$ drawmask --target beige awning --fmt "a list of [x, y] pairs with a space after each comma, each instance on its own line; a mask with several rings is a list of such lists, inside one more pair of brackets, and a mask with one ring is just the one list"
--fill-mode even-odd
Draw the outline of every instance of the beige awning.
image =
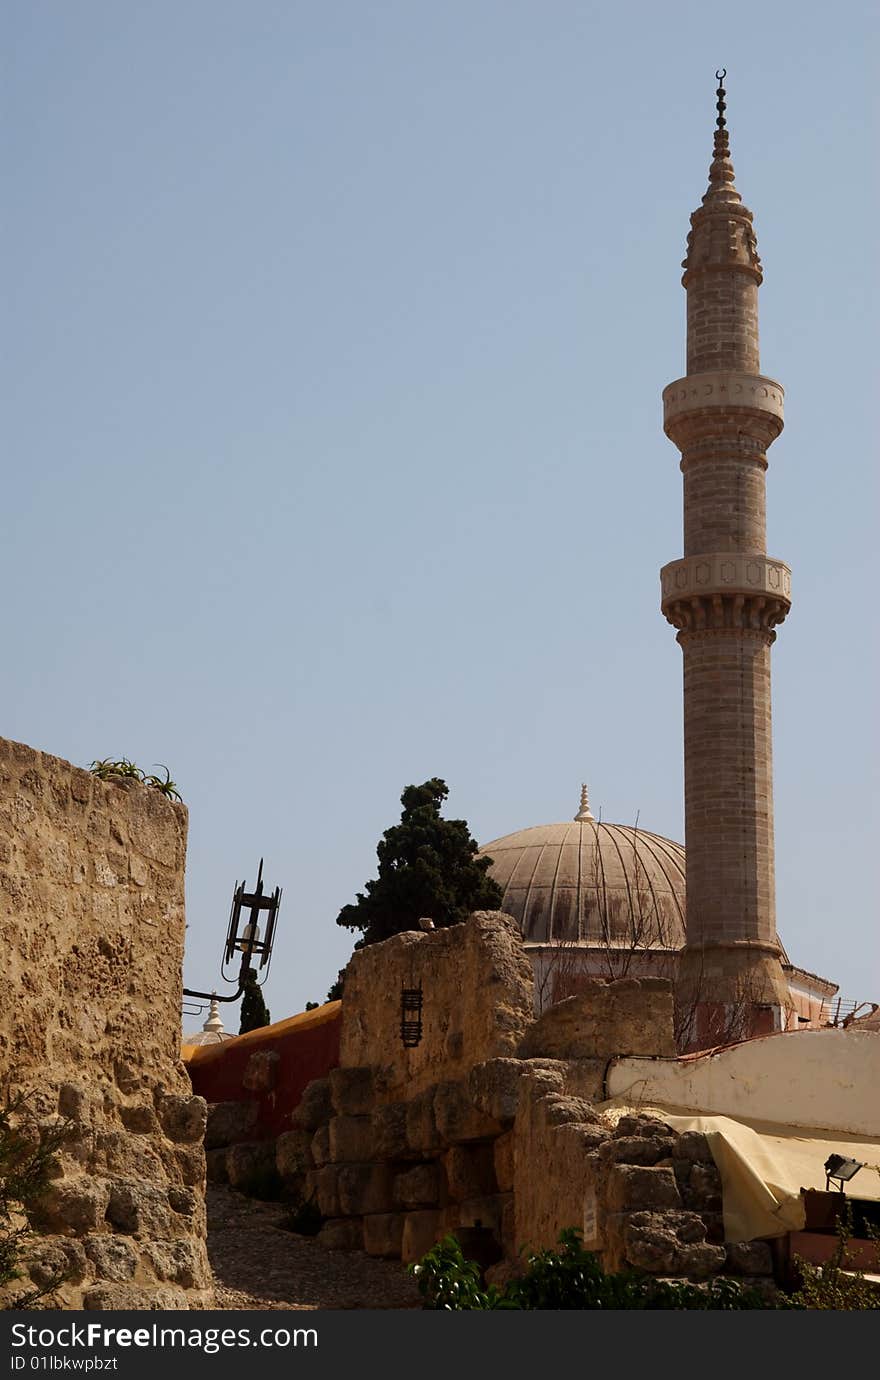
[[635, 1107], [620, 1098], [599, 1105], [614, 1120], [625, 1114], [639, 1113], [657, 1116], [679, 1132], [691, 1130], [705, 1134], [722, 1179], [725, 1240], [742, 1241], [779, 1236], [804, 1228], [805, 1219], [801, 1188], [826, 1189], [824, 1162], [835, 1152], [867, 1165], [848, 1183], [847, 1192], [852, 1197], [880, 1200], [880, 1167], [880, 1150], [880, 1142], [820, 1129], [815, 1130], [710, 1114], [702, 1115], [686, 1109], [642, 1104]]

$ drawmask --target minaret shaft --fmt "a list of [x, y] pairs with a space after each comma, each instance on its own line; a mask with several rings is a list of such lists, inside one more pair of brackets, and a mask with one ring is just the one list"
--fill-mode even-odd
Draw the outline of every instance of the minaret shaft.
[[765, 514], [766, 451], [782, 428], [782, 388], [760, 374], [757, 291], [763, 276], [750, 214], [735, 188], [719, 88], [719, 118], [708, 190], [692, 219], [682, 282], [687, 292], [687, 375], [664, 390], [664, 430], [681, 451], [684, 505], [684, 557], [661, 571], [663, 613], [677, 629], [683, 653], [687, 917], [678, 988], [679, 1015], [687, 1047], [694, 1048], [783, 1026], [786, 997], [775, 922], [770, 684], [770, 647], [790, 604], [790, 571], [766, 555]]

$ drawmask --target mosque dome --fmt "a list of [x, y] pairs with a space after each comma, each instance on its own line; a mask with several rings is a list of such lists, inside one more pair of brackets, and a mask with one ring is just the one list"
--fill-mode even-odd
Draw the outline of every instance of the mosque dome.
[[517, 920], [527, 943], [577, 942], [589, 946], [679, 950], [685, 943], [685, 851], [683, 845], [636, 827], [597, 822], [590, 810], [585, 786], [581, 795], [581, 808], [573, 820], [523, 829], [485, 844], [479, 854], [492, 859], [490, 874], [503, 890], [502, 909]]
[[200, 1031], [184, 1035], [182, 1042], [184, 1046], [194, 1046], [220, 1043], [235, 1037], [232, 1033], [225, 1031], [219, 1009], [219, 1004], [215, 996], [210, 1001], [209, 1014]]

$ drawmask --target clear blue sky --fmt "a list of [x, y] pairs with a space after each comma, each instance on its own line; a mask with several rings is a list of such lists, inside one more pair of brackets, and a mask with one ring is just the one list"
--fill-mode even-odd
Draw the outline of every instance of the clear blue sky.
[[107, 755], [168, 764], [190, 809], [187, 983], [213, 985], [232, 889], [265, 855], [267, 880], [286, 891], [268, 1001], [276, 1019], [323, 995], [352, 946], [334, 916], [374, 872], [376, 839], [398, 817], [401, 788], [439, 774], [451, 785], [448, 814], [467, 818], [478, 840], [575, 814], [582, 779], [604, 818], [683, 838], [680, 650], [659, 612], [659, 566], [681, 554], [681, 482], [676, 451], [661, 433], [661, 388], [684, 371], [684, 294], [679, 281], [689, 215], [706, 189], [717, 65], [728, 67], [728, 111], [738, 186], [753, 212], [766, 276], [761, 295], [762, 368], [787, 388], [787, 429], [769, 454], [768, 549], [794, 568], [794, 608], [773, 649], [778, 926], [794, 962], [838, 980], [846, 997], [878, 997], [876, 751], [876, 316], [876, 25], [871, 4], [581, 4], [568, 0], [254, 0], [54, 0], [8, 0], [4, 7], [6, 359], [2, 733], [82, 764]]

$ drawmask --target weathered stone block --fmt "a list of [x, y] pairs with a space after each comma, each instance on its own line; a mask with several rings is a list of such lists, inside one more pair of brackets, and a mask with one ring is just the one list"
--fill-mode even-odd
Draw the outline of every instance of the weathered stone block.
[[274, 1050], [256, 1050], [248, 1059], [242, 1078], [242, 1086], [249, 1091], [260, 1093], [270, 1092], [276, 1086], [280, 1064], [280, 1054]]
[[689, 1208], [696, 1211], [716, 1212], [722, 1210], [722, 1185], [720, 1173], [714, 1165], [697, 1162], [692, 1165], [688, 1183], [684, 1193], [685, 1204]]
[[316, 1238], [317, 1242], [329, 1250], [353, 1251], [363, 1249], [364, 1239], [363, 1222], [361, 1218], [338, 1218], [325, 1221]]
[[371, 1117], [373, 1140], [373, 1153], [376, 1159], [385, 1160], [405, 1158], [408, 1152], [407, 1135], [407, 1104], [402, 1102], [395, 1102], [376, 1108]]
[[606, 1056], [599, 1058], [586, 1059], [582, 1058], [568, 1062], [565, 1077], [565, 1092], [591, 1102], [601, 1101], [604, 1096], [604, 1082], [608, 1061]]
[[147, 1286], [131, 1284], [108, 1283], [97, 1286], [86, 1291], [83, 1298], [83, 1308], [88, 1311], [147, 1310], [186, 1311], [190, 1306], [187, 1296], [183, 1289], [170, 1286]]
[[58, 1092], [58, 1112], [62, 1116], [78, 1123], [85, 1121], [89, 1114], [89, 1098], [87, 1090], [80, 1084], [69, 1082], [61, 1085]]
[[340, 1165], [338, 1171], [338, 1178], [339, 1216], [358, 1216], [370, 1213], [379, 1214], [391, 1212], [394, 1202], [394, 1176], [390, 1166], [383, 1164], [365, 1164], [361, 1165]]
[[[412, 1096], [435, 1083], [465, 1078], [475, 1062], [513, 1055], [521, 1037], [533, 1017], [533, 976], [516, 922], [498, 913], [476, 912], [462, 924], [426, 933], [411, 931], [356, 951], [347, 967], [342, 1019], [340, 1064], [344, 1067], [386, 1065], [383, 1098], [398, 1100]], [[418, 984], [425, 994], [424, 1037], [417, 1047], [403, 1048], [397, 1034], [398, 1013], [388, 995]]]
[[296, 1178], [308, 1172], [313, 1166], [311, 1151], [312, 1133], [299, 1129], [282, 1133], [275, 1142], [275, 1150], [276, 1168], [283, 1179]]
[[128, 1107], [123, 1105], [119, 1110], [121, 1120], [126, 1130], [135, 1134], [152, 1135], [158, 1130], [159, 1125], [153, 1106], [144, 1103]]
[[442, 1222], [441, 1213], [436, 1210], [409, 1211], [405, 1217], [401, 1245], [401, 1259], [406, 1264], [418, 1262], [433, 1247], [442, 1234]]
[[[705, 1241], [705, 1225], [697, 1214], [683, 1211], [640, 1211], [625, 1215], [616, 1222], [610, 1215], [606, 1220], [606, 1230], [610, 1237], [617, 1236], [623, 1243], [623, 1262], [655, 1274], [683, 1275], [693, 1278], [704, 1278], [723, 1269], [725, 1262], [725, 1247], [712, 1245]], [[647, 1173], [656, 1171], [642, 1170]]]
[[623, 1136], [606, 1139], [599, 1148], [600, 1160], [605, 1164], [620, 1163], [649, 1166], [671, 1156], [675, 1143], [674, 1137]]
[[672, 1136], [676, 1134], [669, 1125], [658, 1118], [645, 1114], [637, 1113], [622, 1116], [618, 1121], [614, 1131], [615, 1137], [625, 1138], [642, 1136], [651, 1138], [658, 1136]]
[[158, 1100], [157, 1113], [164, 1132], [172, 1141], [186, 1143], [200, 1143], [206, 1138], [207, 1104], [201, 1096], [165, 1095]]
[[495, 1176], [494, 1153], [492, 1144], [454, 1145], [443, 1158], [449, 1195], [458, 1202], [470, 1199], [480, 1198], [496, 1192], [498, 1186]]
[[92, 1263], [99, 1279], [118, 1282], [125, 1281], [133, 1278], [138, 1260], [138, 1253], [128, 1239], [117, 1235], [107, 1234], [88, 1236], [84, 1242], [85, 1254]]
[[467, 1084], [462, 1082], [438, 1084], [434, 1098], [434, 1114], [438, 1132], [444, 1142], [450, 1144], [463, 1143], [497, 1137], [503, 1129], [499, 1122], [482, 1111], [471, 1100]]
[[765, 1241], [726, 1243], [726, 1269], [734, 1274], [764, 1276], [772, 1274], [772, 1256], [769, 1244]]
[[589, 1101], [572, 1096], [552, 1093], [542, 1099], [541, 1107], [545, 1124], [549, 1126], [556, 1126], [571, 1122], [583, 1125], [593, 1124], [606, 1130], [604, 1120]]
[[321, 1215], [326, 1218], [337, 1218], [343, 1215], [340, 1205], [338, 1184], [339, 1168], [334, 1165], [329, 1165], [310, 1171], [306, 1175], [306, 1184], [305, 1195], [307, 1199], [313, 1199], [317, 1204]]
[[606, 1201], [609, 1212], [630, 1211], [651, 1208], [681, 1208], [681, 1199], [673, 1171], [669, 1168], [621, 1164], [612, 1166], [608, 1179]]
[[364, 1216], [364, 1248], [368, 1255], [385, 1258], [400, 1258], [405, 1218], [402, 1213], [386, 1213]]
[[369, 1067], [350, 1067], [330, 1070], [329, 1079], [332, 1103], [337, 1115], [369, 1116], [374, 1108], [375, 1096], [373, 1082], [373, 1070]]
[[446, 1190], [445, 1180], [439, 1164], [434, 1163], [419, 1164], [407, 1171], [396, 1176], [394, 1180], [393, 1191], [395, 1205], [408, 1209], [412, 1209], [437, 1206], [445, 1198]]
[[636, 1054], [675, 1056], [672, 984], [642, 986], [638, 979], [620, 979], [606, 984], [597, 979], [584, 984], [583, 990], [545, 1010], [526, 1032], [518, 1052], [524, 1059], [541, 1055], [564, 1059], [587, 1059], [613, 1055]]
[[33, 1243], [26, 1256], [27, 1273], [32, 1282], [40, 1287], [50, 1288], [63, 1276], [66, 1283], [80, 1284], [87, 1271], [87, 1257], [82, 1243], [74, 1238], [52, 1238], [48, 1241]]
[[275, 1154], [275, 1146], [273, 1141], [263, 1141], [236, 1145], [229, 1148], [226, 1153], [226, 1166], [228, 1181], [232, 1187], [245, 1192], [268, 1188], [272, 1177], [276, 1173]]
[[472, 1103], [487, 1116], [502, 1125], [511, 1126], [516, 1115], [520, 1080], [525, 1070], [523, 1061], [511, 1058], [499, 1058], [476, 1065], [471, 1071], [468, 1078], [468, 1089]]
[[210, 1150], [230, 1145], [247, 1140], [255, 1127], [258, 1111], [258, 1104], [252, 1101], [244, 1102], [226, 1102], [210, 1104], [207, 1109], [207, 1119], [204, 1134], [205, 1149]]
[[515, 1142], [514, 1133], [512, 1129], [496, 1139], [493, 1144], [494, 1171], [499, 1191], [506, 1192], [512, 1190], [514, 1185], [515, 1149]]
[[119, 1179], [112, 1184], [106, 1214], [107, 1219], [120, 1231], [128, 1233], [141, 1233], [154, 1237], [165, 1237], [172, 1234], [172, 1218], [166, 1192], [155, 1184]]
[[337, 1115], [329, 1121], [329, 1161], [334, 1162], [365, 1162], [374, 1157], [374, 1140], [370, 1116]]
[[157, 1279], [177, 1284], [186, 1289], [205, 1287], [206, 1281], [199, 1257], [190, 1239], [177, 1239], [170, 1241], [150, 1241], [144, 1244], [143, 1255], [154, 1271]]
[[184, 1187], [177, 1185], [170, 1185], [167, 1191], [168, 1201], [172, 1211], [181, 1216], [191, 1218], [195, 1216], [203, 1206], [202, 1196], [189, 1187]]
[[693, 1131], [685, 1131], [678, 1136], [674, 1153], [676, 1158], [693, 1162], [714, 1163], [710, 1148], [708, 1139], [705, 1134]]
[[326, 1077], [310, 1081], [304, 1090], [300, 1102], [291, 1115], [291, 1122], [294, 1127], [314, 1132], [323, 1124], [327, 1123], [334, 1112], [329, 1081]]
[[437, 1128], [434, 1112], [434, 1087], [430, 1087], [417, 1095], [406, 1103], [406, 1141], [407, 1151], [419, 1154], [430, 1154], [442, 1148], [443, 1141]]
[[330, 1162], [330, 1143], [329, 1122], [319, 1126], [313, 1134], [310, 1145], [310, 1151], [312, 1159], [315, 1165], [320, 1167]]
[[62, 1234], [80, 1234], [93, 1230], [100, 1225], [107, 1211], [111, 1196], [110, 1186], [107, 1181], [86, 1176], [54, 1182], [40, 1201], [39, 1214], [41, 1222]]

